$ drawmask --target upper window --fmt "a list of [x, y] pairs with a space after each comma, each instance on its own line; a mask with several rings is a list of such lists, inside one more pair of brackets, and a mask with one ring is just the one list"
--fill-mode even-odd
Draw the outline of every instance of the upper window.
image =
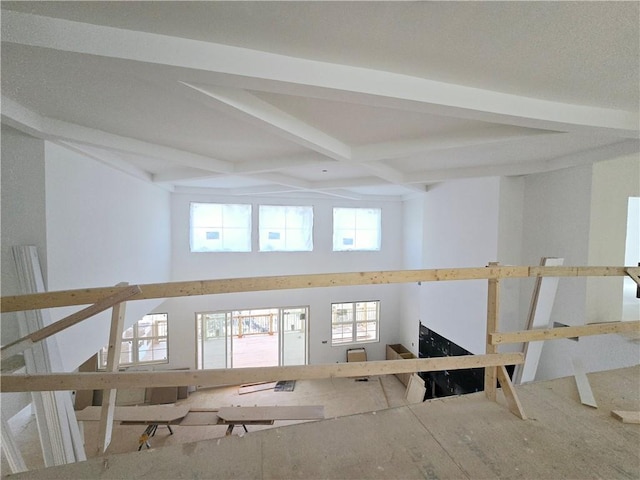
[[361, 343], [365, 343], [378, 341], [379, 309], [380, 301], [367, 301], [363, 302], [337, 303], [332, 304], [332, 346], [344, 344]]
[[259, 251], [313, 251], [313, 208], [309, 206], [281, 206], [259, 205]]
[[362, 250], [373, 251], [380, 250], [381, 244], [381, 209], [377, 208], [333, 208], [333, 251], [339, 251]]
[[191, 252], [251, 252], [251, 205], [237, 204], [191, 203], [190, 212], [190, 246]]
[[[119, 366], [129, 366], [153, 363], [168, 363], [168, 350], [167, 346], [168, 338], [168, 314], [152, 314], [146, 315], [134, 325], [123, 332], [120, 357], [119, 362]], [[103, 347], [99, 353], [99, 364], [100, 368], [105, 368], [107, 361], [107, 347]]]

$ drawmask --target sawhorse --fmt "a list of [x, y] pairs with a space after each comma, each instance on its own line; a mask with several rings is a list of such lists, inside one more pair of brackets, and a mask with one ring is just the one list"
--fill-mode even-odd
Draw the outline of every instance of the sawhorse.
[[[151, 448], [149, 440], [150, 437], [154, 436], [156, 432], [159, 424], [155, 423], [157, 424], [152, 424], [148, 425], [144, 432], [139, 439], [139, 444], [138, 451], [140, 451], [145, 444], [148, 449]], [[168, 428], [171, 435], [174, 435], [170, 425], [166, 424], [167, 428]]]

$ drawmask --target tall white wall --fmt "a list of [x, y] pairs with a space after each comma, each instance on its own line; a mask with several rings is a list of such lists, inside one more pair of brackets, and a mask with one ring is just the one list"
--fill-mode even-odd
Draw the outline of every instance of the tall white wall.
[[[423, 269], [423, 234], [425, 228], [424, 221], [424, 206], [428, 193], [406, 200], [403, 204], [404, 227], [403, 232], [403, 269]], [[418, 346], [420, 315], [420, 286], [415, 283], [401, 285], [401, 305], [402, 319], [399, 331], [399, 342], [419, 357]]]
[[[423, 268], [482, 267], [498, 259], [498, 239], [500, 192], [500, 178], [492, 177], [447, 182], [436, 185], [427, 192], [424, 207]], [[485, 353], [487, 281], [453, 281], [449, 282], [424, 282], [420, 288], [420, 320], [429, 328], [473, 353]]]
[[[45, 142], [46, 171], [46, 216], [48, 289], [52, 291], [88, 287], [109, 286], [125, 281], [131, 284], [170, 281], [170, 194], [165, 190], [57, 145]], [[111, 311], [106, 311], [57, 335], [66, 371], [74, 369], [107, 343]], [[128, 327], [157, 305], [159, 300], [128, 302], [125, 323]], [[51, 314], [54, 321], [79, 309], [71, 307], [51, 310]]]
[[[299, 199], [275, 201], [271, 198], [252, 198], [246, 202], [253, 205], [254, 244], [252, 253], [190, 253], [189, 248], [189, 202], [229, 202], [229, 198], [204, 195], [191, 195], [174, 193], [171, 202], [172, 224], [172, 259], [174, 280], [184, 280], [342, 272], [390, 270], [400, 269], [402, 264], [402, 210], [400, 202], [385, 202], [365, 205], [361, 203], [312, 199], [303, 202]], [[195, 367], [195, 313], [220, 310], [310, 305], [310, 333], [309, 354], [311, 363], [324, 363], [346, 360], [346, 349], [354, 346], [331, 347], [330, 315], [331, 303], [364, 300], [381, 300], [380, 342], [365, 345], [369, 359], [384, 359], [385, 343], [397, 343], [400, 317], [399, 285], [384, 285], [371, 287], [350, 287], [227, 294], [202, 297], [169, 299], [154, 310], [169, 314], [170, 367]], [[256, 229], [257, 225], [257, 206], [261, 204], [312, 205], [314, 209], [314, 250], [310, 252], [258, 252]], [[382, 246], [380, 252], [332, 252], [332, 210], [334, 206], [369, 206], [382, 208]]]

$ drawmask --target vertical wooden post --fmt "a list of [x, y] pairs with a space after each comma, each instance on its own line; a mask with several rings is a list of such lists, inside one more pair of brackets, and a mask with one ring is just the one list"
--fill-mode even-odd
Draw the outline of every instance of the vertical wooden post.
[[[113, 306], [112, 313], [111, 324], [107, 354], [107, 359], [106, 372], [117, 372], [119, 367], [125, 314], [125, 303], [123, 302]], [[103, 391], [102, 407], [97, 440], [97, 454], [102, 455], [108, 447], [111, 441], [115, 404], [117, 389], [109, 389]], [[129, 284], [125, 282], [117, 285], [122, 287]]]
[[[488, 280], [487, 320], [486, 354], [497, 353], [497, 346], [490, 344], [489, 334], [497, 332], [498, 328], [500, 282], [497, 278]], [[484, 389], [487, 398], [494, 401], [496, 400], [497, 380], [497, 367], [485, 367]], [[488, 267], [498, 266], [498, 262], [490, 262]]]

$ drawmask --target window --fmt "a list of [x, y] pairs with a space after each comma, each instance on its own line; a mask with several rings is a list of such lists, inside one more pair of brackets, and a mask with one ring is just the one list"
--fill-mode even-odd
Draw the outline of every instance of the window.
[[[153, 363], [168, 363], [168, 314], [151, 314], [145, 316], [134, 325], [123, 332], [120, 360], [119, 366], [126, 366], [139, 365]], [[105, 368], [107, 361], [107, 353], [108, 347], [103, 347], [99, 353], [99, 364], [100, 368]]]
[[381, 242], [381, 209], [375, 208], [333, 208], [333, 251], [351, 251], [355, 250], [374, 251], [380, 250]]
[[191, 203], [190, 208], [190, 252], [251, 252], [251, 205], [237, 204]]
[[332, 346], [344, 344], [361, 343], [365, 343], [378, 341], [379, 307], [380, 301], [367, 301], [365, 302], [341, 303], [332, 304]]
[[312, 232], [313, 228], [313, 208], [309, 206], [281, 206], [259, 205], [259, 251], [313, 251], [313, 246]]

